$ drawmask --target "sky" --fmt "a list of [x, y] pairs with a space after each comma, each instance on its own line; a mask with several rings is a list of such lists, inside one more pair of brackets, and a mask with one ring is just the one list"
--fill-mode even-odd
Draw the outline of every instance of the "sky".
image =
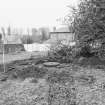
[[10, 25], [11, 27], [24, 28], [29, 28], [33, 27], [37, 28], [42, 27], [49, 27], [58, 26], [62, 24], [56, 20], [63, 17], [69, 13], [69, 7], [68, 9], [67, 5], [76, 5], [78, 2], [78, 0], [0, 0], [0, 27], [8, 27]]

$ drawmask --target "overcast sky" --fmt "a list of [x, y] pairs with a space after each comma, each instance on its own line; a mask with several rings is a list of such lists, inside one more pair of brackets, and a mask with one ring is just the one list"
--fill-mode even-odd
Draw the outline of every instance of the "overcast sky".
[[50, 27], [59, 25], [60, 23], [55, 20], [66, 15], [69, 11], [69, 8], [68, 10], [67, 5], [76, 5], [78, 0], [0, 0], [0, 27], [3, 26], [3, 27], [7, 27], [9, 25], [13, 27], [27, 28], [28, 27], [34, 27], [38, 28], [44, 26], [48, 26]]

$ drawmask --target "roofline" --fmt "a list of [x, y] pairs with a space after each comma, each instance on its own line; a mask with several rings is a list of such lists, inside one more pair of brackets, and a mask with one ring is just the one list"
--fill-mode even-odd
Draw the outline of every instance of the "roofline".
[[71, 32], [50, 32], [50, 34], [61, 33], [73, 33]]

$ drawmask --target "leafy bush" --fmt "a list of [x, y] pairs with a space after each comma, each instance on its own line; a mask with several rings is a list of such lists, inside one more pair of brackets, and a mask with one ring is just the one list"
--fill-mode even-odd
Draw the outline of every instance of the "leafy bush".
[[[76, 37], [75, 38], [79, 40], [79, 42], [82, 46], [86, 46], [86, 44], [94, 43], [95, 40], [100, 40], [101, 43], [105, 43], [105, 0], [80, 0], [79, 4], [78, 5], [78, 9], [74, 7], [69, 8], [72, 10], [72, 15], [69, 14], [67, 20], [65, 21], [68, 21], [69, 26], [73, 27], [72, 28], [73, 33], [74, 32]], [[97, 50], [100, 58], [101, 59], [105, 58], [105, 57], [104, 53], [105, 53], [105, 50], [103, 51], [102, 50], [101, 48], [98, 48], [93, 51], [97, 53]], [[100, 52], [104, 52], [103, 54]], [[85, 56], [85, 53], [84, 54]]]
[[80, 55], [84, 57], [91, 57], [95, 55], [95, 53], [92, 53], [91, 50], [90, 46], [86, 45], [87, 46], [81, 47]]
[[77, 59], [81, 57], [85, 57], [88, 58], [96, 55], [95, 54], [95, 53], [90, 51], [92, 50], [91, 49], [89, 45], [79, 46], [81, 45], [77, 46], [79, 45], [72, 46], [64, 45], [60, 43], [56, 46], [57, 47], [52, 48], [48, 55], [48, 60], [51, 61], [63, 63], [71, 63], [75, 61]]
[[[73, 61], [73, 60], [76, 56], [77, 54], [75, 49], [74, 51], [75, 47], [67, 46], [69, 45], [64, 45], [61, 43], [59, 43], [56, 47], [52, 48], [48, 55], [50, 61], [55, 61], [63, 63], [69, 63]], [[78, 51], [77, 50], [77, 52], [78, 52]], [[75, 53], [74, 54], [74, 52], [75, 52]]]

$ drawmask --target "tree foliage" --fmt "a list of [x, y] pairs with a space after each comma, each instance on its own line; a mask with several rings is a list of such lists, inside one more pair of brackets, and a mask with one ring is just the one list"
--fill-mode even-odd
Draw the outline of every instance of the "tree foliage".
[[[95, 40], [99, 40], [100, 39], [103, 43], [105, 40], [105, 0], [81, 0], [79, 4], [78, 5], [78, 9], [72, 8], [73, 12], [72, 10], [73, 14], [72, 21], [73, 19], [72, 24], [74, 32], [76, 35], [76, 37], [83, 45]], [[69, 19], [71, 20], [71, 16]]]

